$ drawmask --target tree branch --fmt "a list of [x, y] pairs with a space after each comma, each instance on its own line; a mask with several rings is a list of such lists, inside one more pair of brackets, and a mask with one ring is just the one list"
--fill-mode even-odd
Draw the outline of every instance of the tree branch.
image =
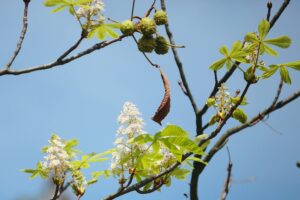
[[[170, 29], [169, 26], [168, 22], [167, 24], [165, 24], [166, 33], [167, 33], [169, 39], [172, 46], [171, 47], [174, 57], [176, 63], [179, 71], [182, 82], [186, 90], [187, 94], [188, 97], [195, 113], [196, 114], [198, 113], [198, 109], [195, 101], [189, 87], [188, 83], [186, 79], [185, 73], [183, 67], [183, 65], [180, 59], [177, 51], [175, 47], [173, 47], [175, 44], [174, 37], [173, 39], [173, 34]], [[161, 4], [162, 10], [164, 10], [166, 13], [166, 5], [165, 0], [161, 0]]]
[[91, 53], [95, 51], [103, 48], [112, 44], [122, 40], [125, 36], [123, 35], [115, 39], [109, 41], [105, 41], [98, 43], [87, 49], [83, 51], [68, 58], [63, 59], [61, 60], [57, 60], [48, 64], [45, 64], [19, 70], [12, 70], [8, 69], [0, 70], [0, 76], [5, 75], [17, 75], [29, 73], [36, 71], [44, 70], [49, 69], [54, 67], [63, 65], [79, 58], [86, 55]]
[[30, 1], [31, 0], [23, 0], [24, 4], [24, 8], [23, 23], [23, 27], [20, 35], [19, 40], [17, 44], [17, 47], [8, 63], [6, 65], [6, 69], [9, 69], [13, 63], [15, 59], [19, 53], [22, 47], [23, 42], [27, 31], [28, 23], [28, 8]]
[[[246, 123], [236, 127], [230, 129], [225, 132], [211, 149], [203, 160], [208, 163], [214, 155], [220, 150], [231, 136], [241, 131], [246, 128], [254, 126], [256, 124], [261, 121], [264, 117], [273, 112], [284, 107], [285, 106], [295, 100], [300, 96], [300, 90], [299, 90], [292, 95], [285, 99], [276, 103], [275, 106], [271, 105], [260, 113], [258, 114], [249, 121]], [[201, 173], [205, 167], [205, 165], [201, 165], [200, 172]]]
[[224, 186], [223, 192], [221, 194], [220, 200], [225, 200], [227, 198], [231, 184], [232, 170], [233, 164], [231, 160], [230, 152], [228, 146], [227, 149], [229, 160], [227, 168], [227, 175]]

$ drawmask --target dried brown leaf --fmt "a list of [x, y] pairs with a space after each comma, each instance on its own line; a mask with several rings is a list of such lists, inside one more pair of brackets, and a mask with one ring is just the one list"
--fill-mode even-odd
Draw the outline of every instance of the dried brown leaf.
[[168, 80], [166, 76], [160, 68], [161, 77], [163, 81], [165, 92], [163, 99], [161, 102], [161, 103], [155, 114], [152, 118], [152, 120], [156, 122], [161, 125], [161, 121], [167, 116], [170, 110], [170, 100], [171, 102], [170, 93], [170, 86]]

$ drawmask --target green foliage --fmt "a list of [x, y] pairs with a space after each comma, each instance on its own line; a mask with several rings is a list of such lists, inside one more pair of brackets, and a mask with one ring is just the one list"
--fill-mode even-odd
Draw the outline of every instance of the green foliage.
[[87, 38], [91, 38], [95, 36], [99, 39], [102, 40], [106, 39], [108, 37], [114, 38], [118, 38], [119, 34], [114, 31], [114, 29], [120, 29], [120, 24], [116, 23], [113, 23], [109, 24], [100, 24], [91, 28], [91, 31], [88, 33]]
[[31, 174], [30, 179], [34, 179], [35, 178], [39, 175], [42, 179], [46, 179], [49, 178], [49, 172], [46, 170], [42, 168], [42, 162], [38, 162], [35, 169], [24, 169], [20, 171]]
[[236, 108], [233, 113], [232, 117], [242, 123], [246, 123], [247, 121], [247, 116], [245, 112], [241, 109], [240, 108]]
[[226, 63], [227, 69], [230, 69], [233, 62], [234, 61], [242, 62], [243, 63], [247, 63], [247, 61], [245, 58], [245, 57], [247, 54], [243, 48], [243, 46], [241, 42], [239, 41], [237, 41], [233, 43], [231, 51], [229, 52], [228, 48], [226, 46], [222, 46], [219, 50], [220, 53], [224, 55], [224, 58], [214, 62], [210, 67], [211, 70], [217, 70], [221, 69]]
[[74, 6], [84, 6], [92, 1], [93, 0], [45, 0], [44, 2], [44, 6], [49, 7], [54, 7], [54, 10], [53, 8], [52, 13], [56, 13], [65, 9], [66, 7], [69, 10], [70, 14], [74, 15]]

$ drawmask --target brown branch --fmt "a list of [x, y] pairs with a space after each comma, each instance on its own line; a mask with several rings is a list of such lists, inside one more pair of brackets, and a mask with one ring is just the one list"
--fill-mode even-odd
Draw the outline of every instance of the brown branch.
[[28, 8], [30, 1], [31, 0], [23, 0], [24, 4], [24, 8], [23, 23], [23, 27], [20, 35], [19, 40], [17, 44], [17, 47], [14, 52], [11, 58], [7, 64], [6, 65], [6, 69], [9, 69], [13, 63], [15, 59], [19, 53], [22, 47], [23, 42], [27, 31], [28, 23]]
[[77, 48], [85, 37], [86, 36], [86, 32], [83, 30], [79, 39], [76, 43], [72, 46], [64, 53], [57, 59], [57, 61], [61, 61], [73, 51]]
[[[196, 114], [198, 113], [198, 109], [195, 101], [189, 87], [188, 83], [186, 79], [185, 73], [183, 67], [183, 65], [180, 59], [177, 51], [175, 47], [173, 47], [173, 45], [175, 45], [176, 44], [173, 37], [173, 33], [171, 31], [168, 23], [166, 24], [165, 25], [166, 33], [167, 33], [169, 40], [171, 44], [172, 45], [171, 47], [174, 57], [176, 63], [179, 71], [182, 82], [186, 90], [187, 94], [188, 97], [195, 113]], [[166, 7], [165, 0], [161, 0], [161, 4], [162, 10], [164, 10], [166, 13]]]
[[283, 4], [281, 6], [277, 12], [273, 17], [271, 21], [270, 22], [270, 29], [274, 26], [276, 22], [280, 17], [281, 15], [289, 4], [290, 2], [290, 0], [284, 0]]
[[103, 48], [112, 44], [122, 40], [125, 36], [121, 36], [115, 39], [109, 41], [105, 41], [98, 43], [87, 49], [83, 51], [68, 58], [66, 58], [62, 60], [57, 60], [48, 64], [45, 64], [19, 70], [12, 70], [8, 69], [0, 70], [0, 76], [5, 75], [17, 75], [29, 73], [36, 71], [44, 70], [49, 69], [54, 67], [63, 65], [79, 58], [86, 55], [91, 53], [95, 51]]
[[232, 178], [231, 179], [232, 175], [232, 170], [233, 164], [231, 160], [230, 152], [228, 146], [227, 149], [229, 160], [227, 168], [227, 175], [224, 186], [223, 192], [221, 194], [220, 200], [225, 200], [227, 198], [229, 191], [229, 190], [231, 186]]

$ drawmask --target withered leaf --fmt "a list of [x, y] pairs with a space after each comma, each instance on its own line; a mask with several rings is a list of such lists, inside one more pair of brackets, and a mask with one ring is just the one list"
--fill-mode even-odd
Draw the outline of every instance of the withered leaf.
[[167, 116], [170, 110], [170, 100], [171, 102], [170, 93], [170, 86], [168, 80], [166, 76], [163, 72], [161, 68], [160, 70], [161, 78], [162, 78], [164, 86], [165, 92], [163, 99], [161, 102], [161, 103], [155, 114], [152, 118], [152, 120], [156, 122], [161, 125], [161, 121]]

